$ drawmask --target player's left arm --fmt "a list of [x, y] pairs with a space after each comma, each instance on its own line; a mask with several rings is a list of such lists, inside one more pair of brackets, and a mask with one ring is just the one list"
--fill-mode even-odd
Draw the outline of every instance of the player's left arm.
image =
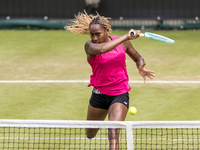
[[144, 79], [144, 83], [146, 80], [146, 76], [150, 78], [150, 79], [154, 79], [152, 78], [156, 76], [153, 73], [155, 72], [150, 70], [145, 69], [145, 66], [146, 64], [143, 58], [142, 57], [135, 49], [132, 45], [130, 41], [127, 41], [122, 44], [123, 46], [126, 50], [126, 52], [134, 62], [135, 62], [140, 74]]

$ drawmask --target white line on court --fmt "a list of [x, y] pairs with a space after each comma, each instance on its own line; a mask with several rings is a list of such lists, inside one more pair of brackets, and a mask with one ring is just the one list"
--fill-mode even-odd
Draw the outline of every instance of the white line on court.
[[[0, 83], [89, 83], [89, 80], [0, 80]], [[165, 84], [174, 83], [178, 83], [183, 84], [190, 83], [195, 84], [193, 83], [198, 84], [200, 83], [200, 81], [146, 81], [146, 83], [167, 83]], [[144, 81], [136, 81], [133, 80], [129, 81], [129, 83], [144, 83]]]

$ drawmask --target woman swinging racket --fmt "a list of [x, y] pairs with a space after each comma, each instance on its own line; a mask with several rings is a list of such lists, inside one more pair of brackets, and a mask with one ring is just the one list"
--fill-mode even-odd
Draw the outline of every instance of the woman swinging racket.
[[[86, 34], [90, 35], [91, 39], [85, 43], [85, 51], [87, 56], [87, 60], [91, 67], [93, 73], [90, 77], [90, 82], [89, 86], [94, 86], [90, 100], [90, 103], [88, 107], [87, 120], [104, 120], [108, 113], [108, 121], [124, 121], [129, 107], [129, 92], [131, 88], [128, 83], [129, 79], [127, 72], [126, 63], [126, 52], [130, 57], [135, 62], [140, 74], [144, 79], [144, 83], [148, 76], [151, 80], [154, 76], [153, 71], [145, 69], [146, 64], [143, 59], [140, 55], [133, 47], [129, 40], [136, 39], [140, 33], [140, 31], [131, 29], [128, 33], [120, 37], [112, 36], [108, 36], [109, 31], [111, 31], [111, 26], [108, 20], [111, 19], [101, 16], [97, 13], [96, 15], [89, 15], [84, 11], [82, 14], [81, 12], [74, 18], [72, 26], [66, 26], [65, 28], [70, 31], [74, 33], [81, 34]], [[110, 146], [110, 150], [119, 150], [119, 135], [120, 129], [109, 129], [109, 135], [108, 135]], [[88, 138], [94, 138], [99, 129], [86, 129], [86, 133]], [[131, 32], [135, 32], [137, 36], [131, 36]]]

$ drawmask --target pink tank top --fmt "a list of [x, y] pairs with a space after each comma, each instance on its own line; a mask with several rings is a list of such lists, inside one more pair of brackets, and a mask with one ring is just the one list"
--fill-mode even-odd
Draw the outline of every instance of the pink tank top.
[[[98, 90], [104, 94], [113, 96], [123, 94], [131, 90], [131, 89], [128, 83], [129, 80], [126, 67], [126, 61], [125, 63], [126, 57], [126, 51], [121, 44], [112, 50], [106, 53], [96, 55], [92, 56], [92, 57], [88, 62], [91, 66], [93, 74], [90, 77], [90, 84], [87, 86], [92, 86], [97, 88]], [[111, 37], [112, 41], [113, 40], [117, 39], [116, 35]]]

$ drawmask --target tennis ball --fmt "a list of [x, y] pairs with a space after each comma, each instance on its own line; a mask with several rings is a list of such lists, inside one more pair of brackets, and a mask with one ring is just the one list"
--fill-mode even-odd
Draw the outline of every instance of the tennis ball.
[[130, 107], [128, 111], [129, 114], [131, 115], [135, 115], [137, 113], [137, 109], [134, 107]]

